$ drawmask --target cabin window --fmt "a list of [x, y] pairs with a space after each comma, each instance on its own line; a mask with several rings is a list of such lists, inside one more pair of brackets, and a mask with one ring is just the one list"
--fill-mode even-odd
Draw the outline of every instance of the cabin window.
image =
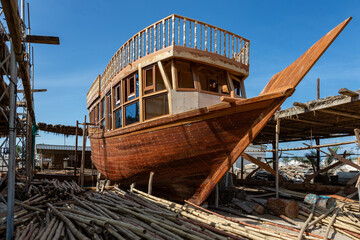
[[114, 107], [116, 107], [120, 106], [121, 102], [121, 85], [119, 82], [119, 84], [115, 86], [113, 92], [114, 90]]
[[123, 80], [125, 88], [124, 86], [125, 103], [126, 102], [133, 100], [139, 96], [139, 84], [138, 73], [137, 73], [130, 75], [130, 76]]
[[241, 95], [241, 91], [240, 82], [236, 80], [232, 79], [234, 88], [235, 95], [239, 96]]
[[103, 98], [101, 102], [101, 121], [105, 116], [105, 98]]
[[123, 127], [122, 126], [122, 113], [121, 108], [117, 108], [119, 109], [115, 110], [114, 119], [115, 117], [114, 121], [115, 119], [115, 129]]
[[106, 122], [107, 130], [111, 130], [112, 128], [112, 113], [111, 96], [111, 92], [109, 92], [106, 96], [106, 102], [107, 106], [106, 108], [107, 118]]
[[194, 87], [193, 75], [192, 74], [191, 66], [190, 62], [178, 61], [176, 61], [177, 75], [177, 80], [178, 88], [188, 88], [193, 89]]
[[145, 104], [145, 120], [146, 120], [164, 115], [169, 114], [168, 101], [168, 97], [166, 93], [164, 94], [162, 94], [145, 98], [144, 102]]
[[164, 90], [165, 88], [164, 80], [162, 78], [159, 68], [157, 64], [153, 65], [144, 69], [143, 71], [143, 75], [144, 95], [152, 93], [158, 91]]
[[135, 102], [125, 107], [125, 125], [129, 125], [134, 123], [139, 122], [140, 119], [139, 114], [139, 102]]
[[99, 122], [100, 116], [99, 109], [99, 105], [98, 103], [95, 107], [95, 122], [96, 124]]
[[226, 78], [225, 72], [221, 70], [211, 68], [203, 66], [201, 66], [197, 68], [197, 73], [201, 88], [201, 90], [206, 91], [223, 94], [229, 94], [229, 89], [228, 84]]

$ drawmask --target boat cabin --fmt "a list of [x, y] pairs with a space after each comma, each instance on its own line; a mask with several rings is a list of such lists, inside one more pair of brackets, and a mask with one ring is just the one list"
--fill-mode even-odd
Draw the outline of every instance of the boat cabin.
[[212, 25], [195, 20], [176, 15], [172, 15], [155, 23], [136, 34], [125, 43], [114, 55], [102, 75], [97, 77], [93, 83], [87, 95], [87, 107], [89, 111], [90, 122], [107, 131], [123, 128], [140, 123], [221, 103], [220, 97], [224, 96], [235, 98], [246, 98], [244, 82], [249, 73], [249, 41], [237, 35]]

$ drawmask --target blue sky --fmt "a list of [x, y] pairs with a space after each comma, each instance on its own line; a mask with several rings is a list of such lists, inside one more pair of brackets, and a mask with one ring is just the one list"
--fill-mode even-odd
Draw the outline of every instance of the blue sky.
[[[63, 0], [59, 1], [38, 0], [30, 2], [30, 10], [32, 34], [59, 36], [61, 45], [57, 46], [49, 45], [33, 45], [35, 49], [35, 88], [45, 88], [49, 90], [45, 93], [35, 93], [36, 121], [52, 124], [74, 125], [77, 120], [83, 121], [86, 111], [86, 94], [97, 74], [101, 74], [113, 55], [121, 45], [137, 32], [156, 21], [174, 13], [207, 22], [240, 35], [250, 40], [250, 75], [245, 82], [248, 97], [253, 97], [259, 94], [270, 78], [295, 60], [315, 42], [339, 23], [352, 15], [353, 19], [315, 66], [301, 82], [293, 96], [286, 101], [282, 108], [291, 107], [294, 101], [304, 102], [316, 99], [316, 78], [321, 78], [321, 97], [336, 95], [338, 90], [343, 87], [355, 90], [360, 89], [360, 48], [359, 44], [360, 34], [360, 1], [309, 1], [305, 0], [299, 1], [191, 1], [117, 1], [113, 0], [99, 1], [92, 0], [84, 1]], [[36, 143], [64, 144], [64, 137], [41, 132]], [[66, 138], [66, 144], [74, 144], [74, 138]]]

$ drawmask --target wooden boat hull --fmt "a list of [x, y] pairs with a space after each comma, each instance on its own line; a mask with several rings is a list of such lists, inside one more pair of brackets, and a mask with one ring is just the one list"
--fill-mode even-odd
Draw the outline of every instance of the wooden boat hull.
[[[233, 150], [237, 144], [252, 128], [257, 122], [271, 110], [274, 101], [280, 102], [279, 97], [235, 106], [227, 104], [220, 109], [209, 112], [208, 108], [200, 109], [194, 113], [186, 113], [180, 114], [165, 124], [160, 124], [165, 120], [160, 120], [157, 125], [152, 128], [128, 136], [120, 133], [110, 137], [102, 136], [102, 133], [93, 134], [90, 138], [92, 153], [92, 159], [97, 169], [109, 179], [126, 184], [134, 182], [138, 185], [143, 185], [147, 184], [150, 172], [154, 172], [154, 187], [165, 190], [180, 199], [187, 199], [193, 196], [203, 182], [216, 171]], [[248, 146], [244, 145], [244, 149]]]
[[295, 88], [306, 74], [330, 45], [351, 19], [351, 17], [340, 24], [322, 38], [293, 63], [278, 74], [274, 75], [262, 92], [258, 97], [245, 100], [237, 100], [217, 106], [213, 106], [171, 116], [112, 131], [107, 133], [100, 129], [90, 134], [90, 139], [92, 151], [92, 159], [97, 169], [109, 179], [127, 184], [134, 182], [139, 185], [146, 185], [150, 172], [155, 172], [154, 186], [167, 191], [168, 195], [180, 199], [187, 199], [196, 204], [201, 204], [208, 196], [216, 184], [261, 130], [288, 96], [292, 94]]

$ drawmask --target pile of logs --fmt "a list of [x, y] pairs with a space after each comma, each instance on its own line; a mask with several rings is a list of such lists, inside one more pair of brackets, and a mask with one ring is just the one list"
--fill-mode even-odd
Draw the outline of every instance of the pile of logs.
[[[279, 199], [268, 198], [261, 201], [261, 197], [271, 196], [271, 193], [263, 193], [257, 197], [245, 194], [244, 200], [234, 200], [230, 205], [217, 208], [220, 212], [225, 212], [251, 219], [251, 221], [241, 220], [224, 216], [188, 202], [181, 204], [176, 203], [150, 195], [134, 188], [127, 192], [113, 186], [102, 192], [85, 191], [74, 182], [60, 182], [56, 180], [36, 180], [29, 188], [26, 201], [16, 201], [14, 221], [15, 229], [15, 239], [35, 239], [39, 240], [52, 239], [175, 239], [253, 239], [257, 240], [264, 239], [318, 239], [324, 237], [308, 232], [313, 228], [319, 226], [326, 228], [326, 238], [331, 228], [353, 239], [360, 239], [360, 215], [358, 202], [343, 198], [337, 199], [337, 206], [330, 209], [324, 209], [303, 203], [299, 203], [300, 208], [294, 216], [290, 216], [286, 210], [286, 206], [298, 205], [296, 201], [280, 200], [284, 204], [283, 211], [276, 214], [287, 222], [281, 223], [257, 216], [249, 215], [250, 209], [244, 208], [245, 202], [256, 201], [252, 209], [265, 208], [260, 211], [252, 212], [274, 211], [279, 210]], [[0, 239], [5, 238], [6, 224], [1, 224], [0, 229]], [[306, 223], [300, 225], [292, 220], [295, 215]], [[4, 223], [5, 217], [0, 214], [0, 223]], [[291, 196], [295, 194], [287, 191], [286, 195]], [[296, 194], [297, 199], [304, 197], [300, 194]], [[262, 224], [272, 225], [271, 228]]]

